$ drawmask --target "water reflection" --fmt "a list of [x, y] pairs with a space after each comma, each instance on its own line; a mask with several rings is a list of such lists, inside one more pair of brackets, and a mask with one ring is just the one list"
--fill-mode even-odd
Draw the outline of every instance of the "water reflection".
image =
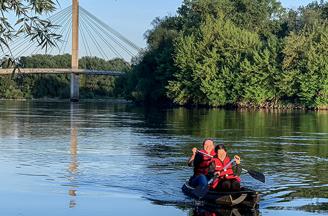
[[[328, 193], [328, 174], [327, 170], [328, 156], [328, 112], [272, 112], [260, 111], [256, 112], [246, 111], [239, 112], [215, 109], [186, 109], [182, 108], [166, 109], [146, 109], [126, 104], [116, 104], [112, 102], [101, 102], [81, 103], [73, 108], [70, 103], [54, 102], [13, 102], [1, 101], [0, 106], [0, 162], [7, 165], [1, 166], [1, 173], [5, 173], [9, 170], [15, 170], [10, 175], [2, 174], [7, 178], [0, 178], [1, 188], [11, 188], [15, 191], [25, 191], [29, 196], [45, 193], [48, 198], [60, 194], [65, 197], [64, 202], [59, 202], [62, 208], [75, 207], [74, 211], [93, 204], [84, 202], [86, 198], [113, 196], [124, 193], [149, 199], [178, 202], [192, 202], [189, 198], [183, 195], [180, 189], [185, 180], [191, 175], [192, 170], [185, 165], [193, 146], [199, 146], [204, 137], [214, 137], [217, 141], [226, 143], [231, 153], [241, 154], [245, 167], [265, 172], [268, 183], [264, 185], [256, 183], [247, 175], [242, 176], [244, 184], [262, 192], [261, 211], [297, 210], [303, 213], [314, 212], [318, 214], [327, 213]], [[190, 207], [190, 215], [194, 214], [194, 208]], [[83, 199], [79, 198], [77, 206], [77, 198], [83, 193]], [[121, 205], [126, 206], [126, 202], [122, 201]], [[215, 211], [219, 216], [221, 211]], [[161, 205], [155, 208], [162, 209]]]
[[195, 208], [190, 211], [189, 216], [258, 216], [260, 215], [258, 210], [242, 209], [232, 208], [224, 209], [217, 209]]
[[78, 135], [78, 131], [75, 114], [76, 113], [78, 112], [78, 104], [74, 103], [71, 103], [70, 116], [71, 132], [70, 147], [70, 151], [71, 161], [68, 169], [70, 174], [69, 179], [70, 183], [71, 181], [70, 187], [71, 187], [68, 192], [69, 196], [71, 197], [69, 205], [69, 208], [75, 208], [77, 204], [76, 200], [77, 192], [77, 186], [75, 185], [76, 177], [78, 170], [78, 138], [77, 140]]

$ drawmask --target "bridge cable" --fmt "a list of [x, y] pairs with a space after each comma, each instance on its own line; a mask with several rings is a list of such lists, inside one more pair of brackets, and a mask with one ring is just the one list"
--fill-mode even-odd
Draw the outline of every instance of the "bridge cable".
[[[61, 26], [61, 29], [59, 33], [58, 34], [62, 36], [64, 32], [66, 27], [68, 24], [70, 19], [69, 19], [71, 12], [71, 10], [67, 10], [69, 11], [64, 15], [61, 17], [63, 18], [57, 21], [56, 22], [57, 25]], [[49, 51], [50, 55], [51, 54], [55, 47], [56, 46], [52, 46]], [[59, 51], [59, 45], [57, 44], [56, 49], [57, 47]], [[62, 44], [65, 41], [61, 40], [60, 40]], [[72, 8], [70, 7], [69, 7], [70, 9]], [[52, 33], [54, 33], [53, 31]]]
[[[95, 20], [91, 19], [91, 17], [87, 16], [88, 20], [92, 20], [89, 22], [92, 22], [91, 26], [94, 26], [99, 28], [102, 32], [103, 33], [108, 37], [112, 39], [117, 45], [121, 47], [122, 50], [126, 52], [126, 53], [132, 57], [133, 56], [135, 55], [131, 52], [118, 41], [109, 34], [102, 28], [101, 28]], [[110, 43], [103, 38], [104, 39], [106, 44], [111, 48], [114, 49], [116, 54], [118, 53], [112, 45], [110, 45]], [[119, 56], [122, 58], [122, 57], [120, 54]]]
[[[28, 35], [25, 35], [25, 37], [20, 37], [19, 39], [11, 41], [10, 43], [13, 44], [15, 44], [16, 49], [17, 47], [21, 47], [21, 45], [27, 42], [30, 38], [29, 39]], [[57, 15], [61, 15], [62, 12], [66, 12], [64, 11], [60, 11], [60, 12], [50, 17], [51, 19], [51, 17], [55, 17]], [[7, 51], [9, 51], [8, 48], [9, 47], [6, 47]], [[14, 50], [13, 48], [10, 49]]]
[[88, 16], [88, 18], [90, 18], [95, 26], [96, 26], [104, 32], [104, 34], [108, 35], [106, 36], [112, 39], [112, 41], [113, 41], [122, 48], [125, 52], [131, 56], [135, 56], [134, 55], [131, 51], [130, 53], [130, 50], [125, 47], [116, 39], [102, 28], [97, 21], [97, 20], [92, 19], [92, 17]]
[[64, 39], [62, 45], [59, 50], [59, 54], [62, 55], [60, 54], [64, 54], [65, 51], [68, 44], [68, 40], [69, 41], [72, 29], [72, 19], [69, 19], [71, 20], [67, 19], [69, 20], [67, 30], [66, 33], [65, 37], [62, 39]]
[[120, 33], [113, 29], [105, 23], [86, 10], [82, 7], [80, 6], [82, 11], [83, 11], [93, 18], [104, 27], [108, 29], [111, 32], [117, 37], [124, 41], [137, 51], [140, 51], [141, 49], [139, 47], [129, 40], [122, 35]]
[[81, 35], [83, 40], [84, 38], [86, 51], [87, 56], [91, 56], [90, 57], [92, 56], [91, 51], [91, 50], [88, 43], [87, 42], [87, 38], [85, 36], [85, 30], [84, 26], [81, 25]]
[[[102, 47], [96, 39], [98, 37], [94, 37], [94, 34], [91, 32], [95, 31], [94, 27], [87, 21], [83, 19], [85, 18], [83, 17], [81, 17], [81, 20], [84, 21], [84, 22], [87, 26], [93, 30], [93, 31], [87, 31], [90, 32], [92, 40], [93, 38], [94, 40], [92, 41], [94, 41], [97, 47], [98, 51], [103, 57], [103, 58], [107, 60], [108, 59], [109, 59], [105, 52], [104, 51]], [[96, 32], [97, 35], [99, 35], [99, 32]]]
[[[94, 25], [92, 25], [94, 24], [89, 22], [93, 29], [96, 31], [97, 31], [98, 35], [100, 36], [103, 41], [115, 55], [117, 55], [122, 58], [123, 58], [117, 50], [106, 40], [102, 33], [99, 33], [99, 31], [96, 30]], [[89, 21], [88, 18], [86, 19]]]
[[[108, 50], [116, 56], [123, 57], [117, 49], [117, 47], [132, 57], [135, 54], [127, 47], [130, 47], [140, 52], [140, 48], [138, 47], [122, 35], [103, 22], [85, 9], [80, 6], [80, 13], [81, 27], [80, 34], [82, 38], [82, 42], [87, 56], [92, 54], [88, 41], [87, 34], [98, 52], [104, 59], [109, 60], [107, 54]], [[72, 6], [69, 6], [64, 9], [52, 15], [47, 19], [55, 26], [50, 31], [53, 33], [60, 34], [62, 37], [56, 45], [46, 49], [44, 53], [51, 55], [53, 51], [58, 49], [60, 54], [64, 54], [68, 44], [70, 36], [72, 33]], [[11, 56], [13, 59], [15, 55], [19, 58], [22, 53], [30, 52], [30, 56], [44, 49], [39, 45], [39, 41], [31, 40], [29, 36], [25, 35], [25, 36], [13, 41], [11, 41], [14, 45], [13, 49], [8, 50], [9, 55], [4, 52], [0, 57]], [[31, 47], [36, 46], [34, 50]]]
[[[12, 52], [11, 54], [11, 58], [16, 59], [18, 59], [20, 54], [24, 52], [22, 51], [28, 51], [31, 46], [26, 47], [29, 49], [25, 49], [27, 48], [21, 45], [27, 44], [34, 45], [35, 42], [31, 40], [28, 36], [29, 35], [25, 35], [25, 37], [22, 37], [15, 41], [13, 41], [11, 42], [17, 44], [13, 47], [12, 47], [10, 51], [8, 50], [6, 51]], [[60, 18], [61, 14], [68, 13], [68, 10], [67, 12], [66, 9], [64, 11], [60, 11], [60, 12], [50, 17], [54, 17], [58, 16]], [[5, 56], [6, 56], [5, 52], [4, 55]], [[17, 56], [17, 58], [14, 57]], [[30, 43], [27, 43], [28, 42]]]
[[[84, 30], [81, 25], [80, 33], [81, 31], [81, 36], [83, 45], [86, 51], [86, 56], [90, 56], [89, 55], [91, 56], [90, 48], [88, 47], [85, 36], [84, 35]], [[87, 58], [85, 58], [85, 62], [84, 69], [88, 69], [87, 66]]]
[[[108, 59], [108, 58], [101, 47], [97, 41], [98, 40], [92, 40], [92, 41], [95, 45], [98, 51], [102, 56], [104, 59]], [[94, 39], [97, 38], [93, 35], [92, 31], [87, 31], [88, 35], [89, 33], [90, 38]], [[86, 22], [85, 22], [83, 17], [81, 17], [82, 19], [80, 20], [84, 21], [81, 23], [87, 25], [91, 28], [93, 27], [91, 26]]]
[[[57, 25], [61, 27], [61, 29], [59, 33], [61, 35], [62, 35], [65, 29], [65, 21], [67, 25], [67, 23], [69, 19], [66, 18], [69, 18], [70, 11], [68, 11], [65, 15], [61, 17], [58, 21], [56, 19]], [[56, 46], [52, 46], [49, 50], [44, 53], [48, 54], [52, 54], [51, 53], [55, 47], [59, 49], [59, 45], [57, 43]], [[41, 51], [42, 49], [42, 47], [38, 46], [36, 48], [30, 55], [34, 55], [32, 54], [37, 53]], [[50, 32], [53, 33], [54, 33], [54, 31]], [[61, 39], [60, 41], [62, 41]]]

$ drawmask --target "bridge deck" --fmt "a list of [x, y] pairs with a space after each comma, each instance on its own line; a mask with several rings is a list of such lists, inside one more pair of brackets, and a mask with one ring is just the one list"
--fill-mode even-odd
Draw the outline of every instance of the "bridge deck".
[[[124, 75], [124, 72], [116, 71], [112, 71], [92, 70], [81, 69], [75, 70], [70, 69], [52, 68], [20, 68], [18, 71], [18, 68], [15, 72], [15, 73], [26, 74], [68, 74], [73, 73], [78, 74], [97, 75], [103, 75], [116, 76], [120, 76]], [[7, 69], [0, 69], [0, 75], [6, 75], [11, 74], [13, 73], [13, 69], [11, 68]]]

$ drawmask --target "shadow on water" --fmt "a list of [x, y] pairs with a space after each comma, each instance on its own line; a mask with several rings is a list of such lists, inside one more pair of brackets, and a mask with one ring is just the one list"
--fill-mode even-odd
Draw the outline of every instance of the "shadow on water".
[[243, 216], [259, 216], [260, 214], [258, 210], [240, 209], [234, 208], [236, 209], [217, 209], [195, 208], [191, 210], [190, 209], [189, 216]]
[[215, 208], [214, 207], [206, 206], [206, 204], [200, 201], [196, 201], [194, 200], [190, 202], [165, 202], [158, 200], [152, 200], [153, 204], [165, 206], [167, 205], [171, 205], [183, 210], [187, 212], [188, 216], [242, 216], [240, 215], [247, 216], [257, 216], [261, 215], [259, 209], [241, 208], [233, 208], [221, 207], [219, 206]]

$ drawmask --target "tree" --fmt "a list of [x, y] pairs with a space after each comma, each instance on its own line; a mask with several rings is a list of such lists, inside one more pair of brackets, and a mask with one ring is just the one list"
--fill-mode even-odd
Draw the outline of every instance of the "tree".
[[[2, 0], [0, 3], [0, 50], [10, 50], [10, 41], [19, 36], [24, 35], [30, 37], [31, 41], [36, 41], [41, 47], [46, 49], [50, 46], [54, 46], [61, 36], [55, 33], [54, 33], [53, 29], [57, 26], [55, 26], [49, 21], [39, 17], [43, 15], [54, 11], [56, 7], [56, 2], [53, 0], [14, 0], [16, 1], [8, 0]], [[13, 24], [7, 18], [9, 14], [14, 14], [16, 19]], [[9, 56], [10, 58], [13, 56]]]
[[259, 49], [255, 49], [250, 53], [249, 57], [245, 59], [240, 65], [240, 70], [239, 79], [237, 79], [235, 85], [238, 86], [238, 94], [240, 98], [240, 102], [262, 107], [267, 106], [267, 103], [275, 104], [279, 101], [281, 97], [277, 84], [277, 80], [281, 74], [281, 69], [279, 65], [279, 61], [281, 49], [280, 41], [276, 36], [271, 36], [268, 40], [262, 41], [261, 45]]
[[321, 24], [326, 22], [328, 18], [328, 2], [326, 2], [322, 0], [319, 1], [321, 2], [315, 1], [305, 6], [300, 7], [298, 10], [289, 10], [282, 18], [281, 23], [281, 28], [279, 34], [280, 37], [287, 37], [290, 33], [295, 32], [299, 33], [306, 27], [314, 26], [318, 24]]
[[183, 5], [179, 8], [178, 13], [185, 30], [191, 30], [186, 32], [192, 32], [193, 29], [199, 27], [204, 22], [206, 17], [209, 16], [214, 19], [220, 17], [226, 20], [230, 20], [239, 27], [258, 32], [264, 33], [277, 31], [279, 20], [285, 13], [285, 11], [280, 2], [276, 0], [184, 0]]
[[241, 67], [240, 63], [250, 58], [261, 46], [261, 42], [257, 34], [239, 28], [230, 21], [226, 21], [222, 18], [214, 19], [208, 16], [206, 20], [201, 26], [199, 30], [190, 36], [182, 36], [178, 41], [175, 61], [179, 71], [175, 74], [175, 80], [169, 81], [168, 90], [168, 97], [172, 99], [175, 103], [182, 105], [190, 104], [197, 105], [222, 106], [230, 104], [237, 103], [239, 99], [239, 85], [243, 85], [239, 79]]
[[[70, 74], [22, 74], [18, 73], [13, 78], [9, 75], [0, 77], [0, 98], [40, 98], [44, 97], [57, 98], [69, 98], [70, 88]], [[111, 97], [122, 96], [123, 88], [122, 78], [116, 78], [109, 76], [102, 75], [104, 76], [81, 75], [80, 84], [82, 98], [105, 97]], [[17, 62], [19, 67], [24, 68], [69, 68], [71, 64], [71, 55], [67, 54], [54, 56], [50, 55], [35, 55], [27, 57], [21, 57]], [[126, 72], [130, 71], [130, 65], [122, 59], [114, 59], [106, 61], [97, 57], [84, 57], [79, 60], [80, 68], [102, 70], [112, 70]]]
[[283, 66], [284, 72], [280, 83], [284, 92], [290, 97], [292, 97], [309, 107], [316, 107], [327, 106], [328, 102], [328, 28], [327, 24], [317, 24], [317, 25], [306, 27], [298, 34], [293, 33], [285, 39], [285, 46], [283, 51], [284, 55], [284, 59]]
[[153, 24], [154, 28], [145, 34], [148, 45], [147, 50], [140, 54], [139, 58], [137, 59], [132, 72], [128, 74], [126, 88], [127, 98], [139, 102], [149, 102], [155, 104], [167, 102], [166, 91], [166, 86], [176, 70], [173, 57], [174, 49], [174, 42], [178, 34], [180, 26], [177, 17], [166, 17], [162, 19], [154, 19]]
[[327, 46], [328, 48], [327, 35], [328, 3], [323, 1], [311, 3], [296, 10], [290, 10], [283, 8], [278, 0], [184, 0], [176, 16], [155, 20], [154, 28], [145, 35], [149, 46], [135, 63], [131, 72], [127, 75], [125, 91], [129, 99], [137, 101], [150, 102], [158, 104], [163, 101], [181, 105], [202, 105], [214, 107], [231, 105], [235, 106], [276, 107], [290, 107], [291, 104], [310, 108], [327, 107], [328, 103]]

